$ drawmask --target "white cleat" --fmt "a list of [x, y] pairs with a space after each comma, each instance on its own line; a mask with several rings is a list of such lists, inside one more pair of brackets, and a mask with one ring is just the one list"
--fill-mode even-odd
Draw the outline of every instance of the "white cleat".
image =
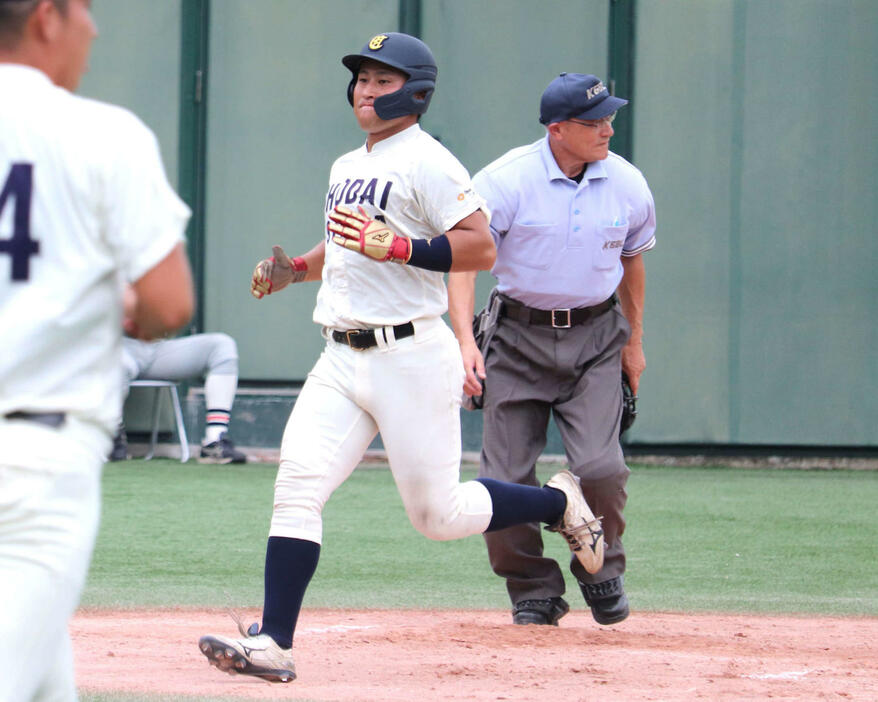
[[290, 682], [296, 678], [295, 666], [291, 649], [282, 649], [267, 633], [237, 639], [219, 636], [204, 636], [199, 641], [199, 647], [210, 663], [219, 669], [232, 675], [239, 674], [255, 676], [271, 682]]
[[596, 518], [587, 503], [582, 492], [579, 478], [568, 470], [563, 470], [556, 474], [547, 482], [546, 486], [558, 489], [564, 493], [567, 499], [566, 509], [558, 523], [546, 527], [547, 530], [561, 533], [567, 541], [570, 548], [588, 573], [595, 574], [602, 568], [604, 560], [605, 544], [600, 518]]

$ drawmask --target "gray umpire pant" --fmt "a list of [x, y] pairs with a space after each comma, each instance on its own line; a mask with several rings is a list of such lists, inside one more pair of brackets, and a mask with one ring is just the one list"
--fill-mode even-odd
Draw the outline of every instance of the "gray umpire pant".
[[[575, 557], [571, 557], [570, 569], [581, 583], [599, 583], [625, 573], [625, 554], [621, 539], [625, 526], [623, 511], [628, 496], [625, 489], [629, 472], [618, 440], [622, 405], [621, 378], [621, 351], [631, 334], [629, 325], [617, 302], [609, 311], [566, 330], [525, 323], [507, 317], [501, 318], [486, 355], [486, 379], [484, 389], [484, 428], [479, 476], [538, 486], [534, 467], [545, 447], [550, 411], [560, 432], [571, 471], [580, 477], [584, 495], [596, 516], [601, 516], [607, 547], [603, 568], [596, 574], [588, 574]], [[484, 534], [492, 569], [505, 580], [512, 604], [528, 599], [540, 599], [564, 595], [565, 584], [558, 562], [544, 556], [540, 524], [530, 523]]]

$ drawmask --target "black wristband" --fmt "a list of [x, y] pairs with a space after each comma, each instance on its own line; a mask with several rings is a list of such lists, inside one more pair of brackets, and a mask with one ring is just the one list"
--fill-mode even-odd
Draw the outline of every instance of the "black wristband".
[[429, 240], [423, 239], [411, 239], [411, 255], [406, 265], [408, 265], [434, 271], [449, 272], [452, 264], [452, 254], [450, 244], [445, 234]]

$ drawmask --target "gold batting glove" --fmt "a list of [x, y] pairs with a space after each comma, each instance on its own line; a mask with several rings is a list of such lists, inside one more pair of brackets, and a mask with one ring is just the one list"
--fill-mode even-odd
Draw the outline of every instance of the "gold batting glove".
[[407, 263], [411, 256], [412, 246], [410, 238], [395, 233], [383, 222], [368, 217], [362, 207], [358, 207], [359, 213], [344, 206], [336, 206], [330, 214], [327, 229], [333, 243], [379, 261], [391, 261], [402, 264]]
[[301, 257], [290, 259], [285, 253], [281, 246], [272, 246], [273, 256], [259, 262], [254, 270], [251, 282], [251, 294], [258, 299], [282, 289], [291, 283], [296, 283], [304, 280], [308, 270], [307, 265]]

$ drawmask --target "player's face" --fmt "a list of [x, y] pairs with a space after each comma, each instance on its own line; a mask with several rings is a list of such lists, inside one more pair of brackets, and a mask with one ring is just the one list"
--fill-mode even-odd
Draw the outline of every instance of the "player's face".
[[405, 128], [417, 119], [415, 115], [409, 115], [389, 120], [382, 120], [374, 110], [374, 99], [401, 90], [407, 79], [406, 74], [374, 61], [364, 60], [360, 67], [353, 93], [353, 109], [360, 128], [368, 134], [372, 142], [385, 138]]
[[560, 132], [563, 137], [565, 146], [571, 155], [586, 163], [607, 159], [610, 140], [614, 133], [610, 119], [587, 121], [574, 119], [559, 123]]
[[65, 60], [55, 77], [55, 82], [62, 87], [72, 91], [78, 87], [81, 78], [87, 69], [88, 58], [92, 42], [98, 33], [96, 25], [90, 13], [91, 0], [69, 0], [66, 15], [59, 17], [58, 32], [56, 39], [61, 53]]

